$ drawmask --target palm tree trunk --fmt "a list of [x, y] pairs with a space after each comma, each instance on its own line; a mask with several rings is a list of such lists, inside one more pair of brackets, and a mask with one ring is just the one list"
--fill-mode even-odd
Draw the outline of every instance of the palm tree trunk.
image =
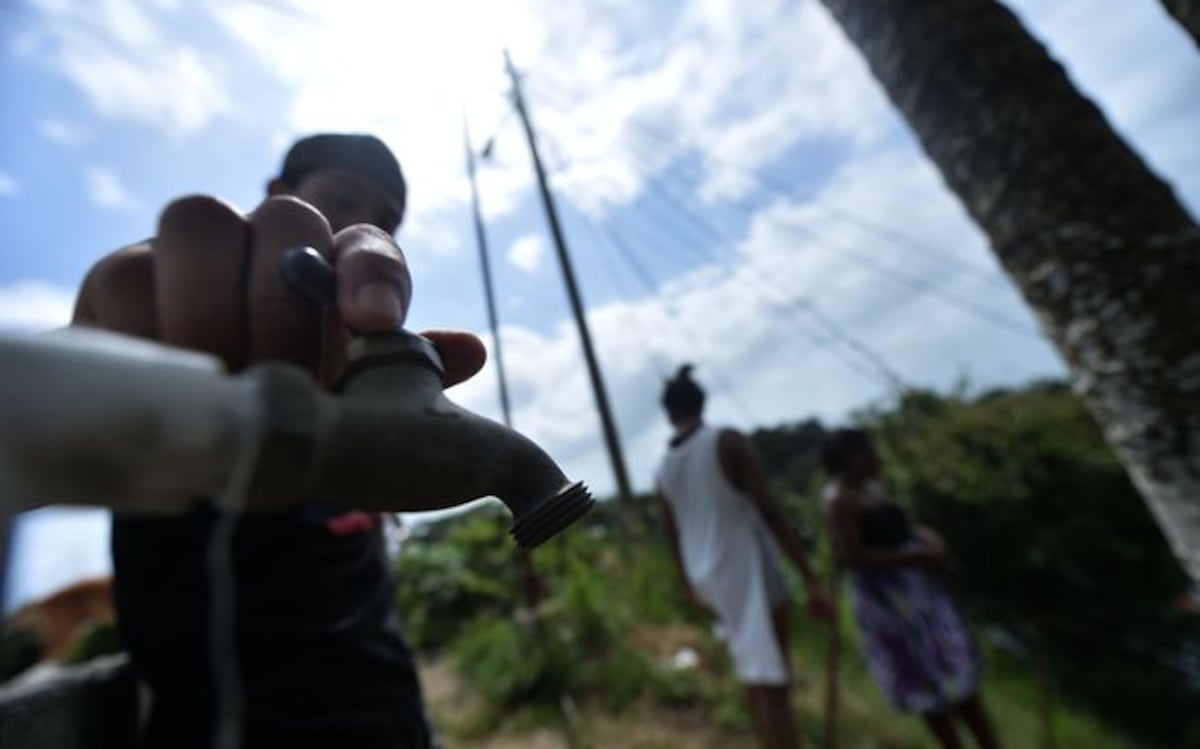
[[1200, 48], [1200, 0], [1163, 0], [1164, 5], [1169, 13], [1175, 18]]
[[990, 240], [993, 249], [1071, 369], [1076, 388], [1090, 408], [1187, 569], [1200, 580], [1200, 229], [1172, 192], [1114, 132], [1096, 106], [1075, 89], [1062, 69], [1007, 9], [993, 0], [823, 0], [917, 135], [921, 145]]

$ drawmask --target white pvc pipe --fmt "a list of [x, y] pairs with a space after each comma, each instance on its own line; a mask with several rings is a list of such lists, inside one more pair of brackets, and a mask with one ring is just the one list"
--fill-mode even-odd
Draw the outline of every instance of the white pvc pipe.
[[254, 379], [229, 377], [215, 358], [96, 330], [68, 329], [40, 336], [0, 336], [0, 517], [47, 504], [103, 506], [119, 511], [166, 513], [183, 511], [201, 497], [218, 495], [227, 485], [238, 457], [256, 439], [259, 410]]

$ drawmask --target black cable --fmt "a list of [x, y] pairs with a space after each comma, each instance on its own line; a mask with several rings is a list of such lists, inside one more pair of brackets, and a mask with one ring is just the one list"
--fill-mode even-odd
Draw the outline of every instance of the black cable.
[[[935, 295], [942, 301], [966, 311], [980, 319], [1019, 335], [1040, 340], [1041, 336], [1020, 323], [976, 304], [973, 300], [936, 286], [934, 282], [892, 267], [882, 266], [870, 255], [842, 246], [834, 249], [841, 254], [858, 259], [862, 264], [893, 283], [905, 286], [919, 292]], [[648, 176], [646, 180], [651, 189], [658, 189], [663, 199], [681, 215], [719, 243], [723, 244], [729, 241], [708, 222], [682, 203], [663, 186], [658, 176]], [[820, 239], [811, 229], [798, 227], [774, 220], [773, 225], [788, 233], [805, 236], [811, 246], [829, 248], [828, 244], [821, 244]]]
[[[907, 389], [904, 380], [880, 356], [835, 323], [828, 316], [821, 313], [811, 299], [792, 300], [788, 294], [771, 285], [769, 293], [758, 292], [762, 298], [781, 307], [793, 306], [815, 321], [817, 325], [833, 342], [841, 344], [865, 361], [868, 366], [865, 370], [854, 359], [842, 358], [844, 362], [858, 373], [873, 381], [877, 379], [900, 393]], [[636, 258], [636, 254], [629, 247], [614, 236], [612, 241], [653, 291], [656, 285], [648, 273]], [[698, 259], [704, 264], [715, 264], [731, 272], [729, 262], [716, 257], [714, 253], [703, 251], [691, 245], [686, 246], [698, 252]], [[692, 215], [693, 220], [699, 225], [706, 235], [722, 246], [728, 244], [728, 240], [704, 220]], [[764, 287], [770, 285], [765, 281], [761, 281]], [[749, 276], [754, 280], [759, 280], [757, 276]], [[781, 296], [775, 297], [777, 291]]]
[[[1041, 335], [1019, 322], [979, 305], [973, 300], [940, 287], [934, 282], [892, 267], [881, 265], [873, 257], [842, 245], [833, 249], [857, 259], [873, 271], [894, 283], [925, 294], [935, 295], [943, 302], [970, 313], [979, 319], [1023, 336], [1041, 340]], [[645, 182], [652, 190], [657, 187], [665, 201], [691, 224], [719, 244], [726, 244], [729, 240], [691, 210], [680, 203], [669, 190], [663, 187], [660, 175], [644, 175]], [[810, 245], [819, 248], [829, 248], [828, 244], [821, 244], [821, 238], [810, 228], [802, 229], [775, 221], [775, 225], [792, 234], [804, 232]], [[635, 160], [639, 155], [633, 154]]]
[[[619, 256], [623, 257], [646, 287], [651, 297], [660, 304], [664, 312], [674, 323], [694, 350], [698, 353], [702, 347], [699, 342], [699, 338], [684, 322], [679, 310], [663, 295], [657, 292], [657, 284], [653, 278], [636, 259], [635, 255], [613, 231], [608, 225], [598, 229], [592, 220], [587, 219], [587, 225], [596, 236], [607, 240], [610, 247], [616, 248]], [[748, 423], [758, 423], [750, 408], [740, 397], [737, 392], [710, 362], [707, 367], [715, 385], [726, 394]]]
[[[993, 284], [1006, 285], [1007, 281], [994, 272], [975, 264], [960, 260], [950, 252], [895, 228], [857, 214], [843, 207], [811, 195], [806, 197], [809, 203], [828, 212], [836, 214], [851, 224], [888, 242], [908, 249], [957, 272], [973, 275]], [[759, 188], [792, 200], [800, 199], [783, 181], [766, 173], [705, 153], [705, 158], [712, 164], [718, 164], [747, 177]], [[647, 138], [671, 146], [679, 145], [678, 134], [669, 134], [637, 119], [631, 118], [625, 121], [626, 129], [624, 133], [639, 135], [645, 144]], [[557, 107], [562, 111], [565, 94], [560, 88], [557, 93], [543, 88], [542, 93], [557, 101]], [[557, 85], [545, 78], [539, 78], [538, 82], [543, 82], [552, 87]]]
[[[613, 282], [613, 287], [617, 294], [632, 307], [634, 306], [634, 296], [625, 285], [609, 254], [602, 252], [597, 252], [606, 271]], [[666, 379], [668, 375], [669, 365], [650, 342], [643, 327], [636, 326], [636, 333], [642, 345], [643, 349], [649, 353], [652, 365], [661, 378]], [[595, 247], [599, 247], [599, 238], [591, 221], [584, 215], [581, 221], [576, 219], [575, 223], [582, 223], [592, 232]], [[570, 210], [570, 215], [581, 214], [576, 210]]]

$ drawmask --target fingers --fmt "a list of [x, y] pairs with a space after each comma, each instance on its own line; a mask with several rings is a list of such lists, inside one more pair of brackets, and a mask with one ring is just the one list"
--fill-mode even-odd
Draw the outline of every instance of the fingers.
[[328, 259], [332, 251], [332, 235], [327, 220], [312, 206], [290, 197], [268, 198], [250, 217], [252, 242], [248, 283], [248, 327], [249, 361], [278, 360], [290, 362], [315, 372], [321, 360], [323, 319], [325, 311], [285, 288], [280, 269], [281, 260], [285, 251], [298, 246], [312, 247]]
[[327, 323], [325, 355], [319, 379], [328, 386], [344, 368], [346, 345], [353, 334], [390, 332], [402, 327], [411, 297], [412, 283], [403, 254], [390, 235], [372, 226], [355, 225], [338, 232], [334, 238], [332, 251], [336, 273], [337, 296], [336, 313]]
[[403, 254], [390, 235], [372, 226], [359, 224], [342, 230], [334, 239], [333, 251], [338, 280], [338, 311], [347, 328], [356, 333], [388, 332], [400, 328], [405, 320], [412, 293], [411, 277]]
[[250, 229], [248, 222], [231, 207], [213, 198], [194, 196], [172, 202], [161, 214], [158, 234], [154, 242], [154, 280], [160, 339], [168, 344], [212, 354], [222, 359], [232, 372], [241, 369], [247, 363], [246, 268]]
[[455, 331], [426, 331], [423, 335], [433, 342], [442, 358], [445, 370], [444, 387], [450, 387], [474, 376], [483, 366], [486, 361], [486, 348], [480, 339], [470, 333]]
[[[324, 217], [308, 204], [286, 197], [269, 199], [247, 220], [230, 207], [214, 198], [195, 196], [174, 201], [161, 213], [158, 236], [151, 242], [119, 250], [96, 264], [83, 282], [75, 308], [74, 324], [92, 325], [215, 355], [233, 372], [263, 359], [284, 360], [321, 373], [324, 382], [341, 369], [340, 362], [349, 335], [394, 331], [403, 327], [411, 297], [413, 284], [403, 255], [389, 234], [368, 225], [352, 226], [333, 236]], [[284, 286], [278, 265], [285, 251], [298, 246], [311, 246], [334, 263], [337, 275], [337, 308], [324, 312], [296, 297]], [[486, 361], [486, 349], [477, 337], [463, 332], [433, 331], [426, 334], [437, 347], [444, 361], [447, 388], [476, 374]]]
[[81, 288], [72, 323], [78, 325], [90, 325], [141, 338], [156, 339], [158, 326], [155, 307], [154, 274], [154, 259], [149, 243], [143, 243], [116, 251], [100, 261], [90, 270]]

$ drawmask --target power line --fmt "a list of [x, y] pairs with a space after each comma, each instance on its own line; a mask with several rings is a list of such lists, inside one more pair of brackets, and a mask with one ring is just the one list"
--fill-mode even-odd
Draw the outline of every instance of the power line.
[[[787, 292], [776, 287], [772, 281], [768, 281], [766, 276], [754, 275], [748, 277], [757, 280], [763, 288], [769, 288], [780, 304], [789, 304], [809, 316], [827, 335], [856, 353], [892, 387], [898, 390], [906, 389], [903, 378], [869, 347], [847, 332], [820, 311], [812, 298], [792, 299]], [[667, 199], [668, 204], [685, 211], [685, 215], [701, 230], [710, 236], [718, 246], [726, 246], [730, 241], [722, 233], [701, 217], [685, 209], [670, 199], [670, 195], [664, 191], [660, 194]], [[727, 267], [726, 262], [709, 254], [710, 261]], [[749, 262], [748, 267], [754, 269], [754, 264]]]
[[[681, 314], [675, 305], [665, 296], [657, 292], [657, 284], [636, 259], [635, 253], [628, 247], [611, 226], [606, 224], [602, 228], [603, 235], [609, 242], [637, 273], [642, 280], [651, 296], [659, 302], [667, 316], [671, 318], [695, 351], [702, 349], [698, 338], [684, 322]], [[749, 407], [740, 397], [737, 392], [710, 363], [709, 370], [716, 385], [723, 390], [750, 423], [757, 423]], [[590, 222], [593, 231], [597, 231], [594, 223]]]
[[[903, 247], [954, 272], [971, 275], [996, 285], [1006, 285], [1006, 280], [995, 272], [955, 257], [953, 253], [891, 226], [858, 214], [842, 206], [833, 204], [814, 195], [806, 196], [808, 204], [835, 215], [860, 229], [891, 244]], [[793, 200], [799, 197], [781, 180], [766, 173], [705, 153], [705, 157], [710, 164], [717, 164], [748, 177], [759, 189]], [[623, 134], [637, 136], [647, 145], [651, 139], [657, 144], [676, 146], [679, 142], [678, 134], [669, 134], [642, 121], [630, 118], [624, 121], [625, 129]], [[540, 92], [557, 103], [553, 105], [561, 111], [565, 106], [562, 92], [555, 93], [553, 89], [542, 88]], [[548, 83], [548, 79], [540, 78], [539, 82]]]
[[[601, 262], [609, 276], [613, 281], [613, 285], [619, 296], [633, 307], [635, 297], [625, 285], [609, 253], [598, 252]], [[665, 379], [668, 372], [668, 366], [655, 346], [651, 345], [644, 329], [639, 326], [635, 326], [635, 332], [642, 344], [643, 349], [649, 353], [651, 362], [658, 375]], [[577, 223], [583, 223], [592, 234], [595, 246], [599, 247], [599, 237], [593, 224], [584, 217], [581, 221], [577, 219]]]
[[[602, 232], [593, 220], [581, 211], [576, 210], [580, 222], [586, 226], [599, 245], [606, 243], [611, 247], [615, 247], [646, 288], [649, 296], [660, 304], [664, 312], [676, 325], [688, 340], [694, 351], [702, 349], [699, 340], [685, 324], [677, 308], [657, 290], [658, 284], [625, 243], [618, 238], [606, 223]], [[751, 410], [711, 363], [709, 370], [717, 387], [725, 391], [731, 401], [741, 412], [748, 423], [758, 423]], [[556, 170], [565, 170], [568, 166], [556, 142], [550, 137], [551, 150], [554, 155]], [[615, 281], [619, 276], [610, 265], [608, 254], [600, 253], [602, 261]], [[645, 349], [651, 352], [652, 358], [658, 353], [656, 348], [650, 345], [643, 331], [638, 330]], [[666, 378], [666, 371], [656, 363], [660, 375]], [[628, 301], [632, 301], [631, 296], [623, 296]]]
[[[1041, 340], [1040, 334], [1023, 324], [980, 305], [973, 300], [937, 286], [935, 282], [890, 266], [880, 265], [874, 257], [843, 245], [832, 248], [841, 254], [855, 258], [874, 272], [895, 284], [903, 286], [922, 293], [935, 295], [942, 301], [969, 313], [979, 319], [1023, 336]], [[642, 177], [651, 190], [656, 186], [665, 201], [691, 224], [718, 243], [725, 244], [730, 240], [714, 229], [710, 223], [699, 217], [689, 208], [684, 206], [664, 187], [659, 176], [647, 174]], [[803, 234], [810, 245], [819, 248], [830, 248], [828, 240], [824, 240], [811, 229], [792, 226], [777, 220], [772, 223], [792, 235]], [[642, 161], [634, 154], [636, 164]]]
[[[830, 318], [819, 311], [811, 299], [793, 300], [784, 292], [756, 276], [747, 276], [749, 280], [759, 281], [764, 287], [769, 287], [771, 293], [762, 294], [763, 298], [781, 306], [793, 306], [816, 322], [816, 326], [828, 336], [830, 340], [844, 346], [863, 360], [867, 366], [863, 368], [856, 359], [841, 357], [848, 366], [873, 381], [877, 379], [899, 392], [907, 389], [904, 380], [880, 356], [839, 326]], [[617, 237], [612, 235], [606, 228], [612, 243], [635, 269], [653, 293], [656, 284], [650, 275], [636, 258], [636, 253]], [[690, 214], [694, 222], [720, 246], [728, 245], [728, 239], [701, 218]], [[699, 248], [686, 245], [690, 249], [695, 250], [701, 262], [715, 264], [730, 271], [729, 262]], [[780, 297], [774, 297], [777, 291]]]
[[[980, 319], [1020, 335], [1037, 339], [1041, 338], [1038, 334], [1020, 323], [977, 304], [972, 300], [938, 287], [931, 281], [891, 267], [882, 266], [869, 255], [844, 246], [834, 248], [840, 254], [856, 258], [865, 266], [886, 279], [919, 292], [936, 295], [941, 301], [966, 311]], [[657, 176], [648, 176], [646, 180], [651, 189], [658, 189], [663, 199], [688, 221], [719, 243], [726, 243], [731, 240], [724, 236], [707, 221], [679, 201], [674, 194], [667, 190]], [[809, 244], [814, 247], [828, 247], [810, 228], [800, 227], [777, 220], [771, 223], [785, 232], [806, 237]]]
[[[992, 284], [1005, 285], [1005, 280], [992, 271], [975, 264], [956, 259], [950, 251], [931, 244], [891, 226], [851, 211], [843, 206], [832, 203], [815, 195], [810, 195], [805, 198], [808, 203], [820, 209], [838, 216], [852, 225], [891, 244], [905, 248], [954, 272], [971, 275]], [[750, 178], [760, 189], [791, 200], [799, 198], [783, 181], [768, 174], [715, 157], [710, 154], [704, 154], [711, 163], [719, 164]], [[656, 132], [643, 123], [632, 120], [628, 124], [634, 134], [641, 133], [644, 139], [646, 134]], [[660, 132], [655, 138], [662, 137]]]

